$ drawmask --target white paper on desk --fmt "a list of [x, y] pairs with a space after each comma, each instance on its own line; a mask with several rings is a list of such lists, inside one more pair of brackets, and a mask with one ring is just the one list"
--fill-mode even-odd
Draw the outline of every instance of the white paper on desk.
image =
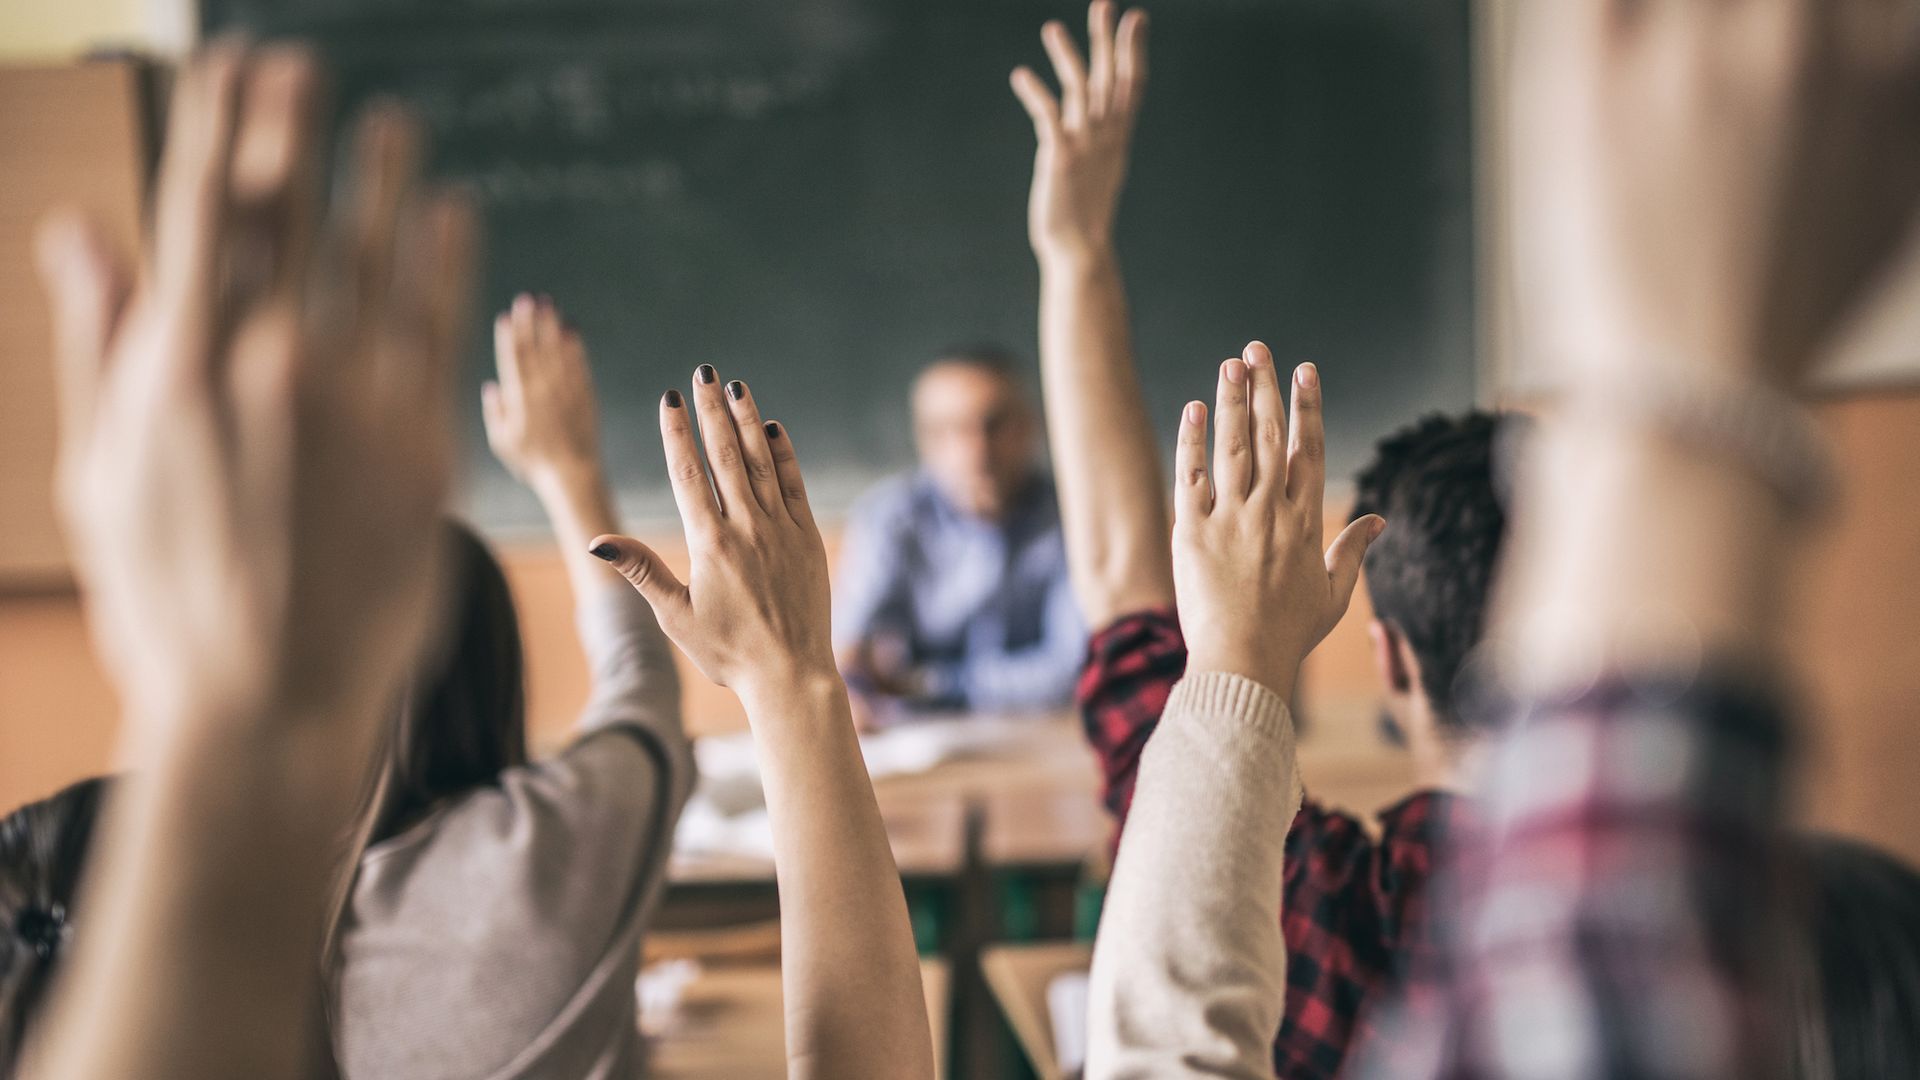
[[[693, 746], [699, 770], [699, 781], [676, 830], [675, 851], [685, 854], [740, 855], [771, 859], [772, 838], [755, 746], [750, 733], [702, 737]], [[1037, 726], [1031, 720], [970, 717], [947, 720], [921, 720], [860, 737], [860, 746], [870, 776], [879, 779], [924, 773], [944, 763], [963, 759], [1017, 756], [1026, 748]]]
[[1049, 982], [1047, 989], [1047, 1002], [1057, 1063], [1064, 1075], [1077, 1074], [1085, 1065], [1088, 1037], [1089, 976], [1082, 972], [1069, 972], [1058, 975]]

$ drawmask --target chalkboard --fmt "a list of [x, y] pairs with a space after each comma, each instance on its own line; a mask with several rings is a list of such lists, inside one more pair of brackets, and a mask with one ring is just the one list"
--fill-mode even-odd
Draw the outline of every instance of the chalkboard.
[[[917, 367], [955, 341], [996, 340], [1033, 354], [1037, 279], [1023, 230], [1032, 130], [1005, 83], [1008, 70], [1025, 61], [1046, 72], [1036, 30], [1050, 16], [1085, 25], [1080, 4], [1008, 0], [203, 0], [205, 27], [312, 38], [333, 63], [341, 112], [377, 93], [398, 95], [421, 108], [436, 134], [435, 170], [468, 183], [485, 205], [488, 255], [469, 382], [490, 368], [485, 318], [521, 289], [553, 294], [589, 341], [606, 408], [606, 444], [624, 504], [645, 516], [668, 508], [654, 412], [658, 395], [704, 361], [752, 382], [761, 401], [790, 427], [828, 516], [873, 478], [912, 461], [904, 392]], [[1315, 359], [1325, 372], [1332, 465], [1349, 470], [1377, 435], [1429, 408], [1465, 406], [1474, 397], [1470, 0], [1180, 0], [1153, 8], [1150, 89], [1119, 232], [1147, 389], [1165, 438], [1185, 398], [1209, 396], [1215, 364], [1253, 336], [1269, 341], [1282, 360]], [[534, 506], [486, 456], [475, 396], [469, 415], [472, 511], [484, 524], [509, 530], [538, 520]]]

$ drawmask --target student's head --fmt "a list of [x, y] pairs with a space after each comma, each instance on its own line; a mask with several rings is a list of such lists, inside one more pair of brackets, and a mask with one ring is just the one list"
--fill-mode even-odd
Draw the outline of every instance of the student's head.
[[1388, 527], [1367, 551], [1363, 571], [1375, 617], [1369, 628], [1375, 665], [1386, 688], [1389, 713], [1409, 738], [1449, 748], [1471, 733], [1474, 720], [1457, 707], [1457, 683], [1464, 663], [1482, 636], [1489, 589], [1507, 530], [1507, 518], [1495, 481], [1496, 438], [1505, 418], [1477, 411], [1457, 416], [1432, 415], [1383, 439], [1358, 477], [1354, 518], [1370, 513], [1384, 516]]
[[13, 1075], [25, 1032], [70, 944], [74, 897], [108, 781], [99, 777], [77, 783], [47, 799], [22, 807], [0, 821], [0, 1077]]
[[446, 531], [451, 551], [446, 617], [436, 651], [415, 675], [396, 720], [382, 780], [384, 790], [369, 838], [374, 842], [388, 837], [410, 824], [443, 799], [494, 783], [503, 769], [526, 762], [525, 705], [522, 646], [513, 599], [503, 571], [483, 541], [466, 526], [449, 521]]
[[1920, 1077], [1920, 929], [1920, 874], [1869, 846], [1837, 838], [1814, 837], [1801, 847], [1809, 890], [1802, 910], [1809, 948], [1800, 954], [1792, 981], [1799, 1076], [1806, 1080], [1849, 1080], [1853, 1078]]
[[986, 519], [998, 519], [1033, 476], [1037, 434], [1034, 414], [1024, 392], [1013, 355], [988, 345], [949, 349], [919, 375], [912, 392], [913, 423], [920, 462], [944, 495], [963, 511]]

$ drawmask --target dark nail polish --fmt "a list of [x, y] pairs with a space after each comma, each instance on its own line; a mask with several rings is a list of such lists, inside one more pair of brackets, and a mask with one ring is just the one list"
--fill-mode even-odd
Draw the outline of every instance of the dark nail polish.
[[612, 543], [603, 543], [590, 549], [589, 554], [606, 562], [612, 562], [618, 554], [617, 548]]
[[711, 384], [717, 379], [717, 372], [711, 364], [702, 364], [697, 368], [695, 373], [697, 381], [702, 384]]
[[668, 407], [677, 409], [682, 407], [683, 401], [681, 394], [676, 390], [669, 389], [664, 396], [664, 400]]
[[744, 383], [738, 380], [734, 380], [729, 382], [726, 387], [726, 392], [731, 399], [738, 401], [744, 397], [746, 389]]
[[779, 424], [774, 421], [766, 421], [764, 425], [764, 430], [767, 437], [771, 440], [780, 438], [781, 430]]

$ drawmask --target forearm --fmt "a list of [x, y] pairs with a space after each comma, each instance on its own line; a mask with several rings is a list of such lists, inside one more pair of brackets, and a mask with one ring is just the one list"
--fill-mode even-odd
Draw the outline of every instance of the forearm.
[[576, 602], [596, 589], [613, 586], [626, 587], [621, 576], [606, 563], [587, 553], [594, 536], [619, 533], [618, 517], [604, 471], [598, 462], [584, 462], [545, 470], [533, 478], [529, 483], [542, 505], [558, 544]]
[[741, 695], [758, 743], [773, 837], [781, 913], [783, 978], [790, 1077], [932, 1077], [931, 1039], [905, 898], [852, 725], [845, 689], [830, 672], [804, 682]]
[[40, 1029], [34, 1076], [55, 1078], [244, 1076], [283, 1077], [305, 1075], [319, 955], [345, 828], [364, 789], [374, 723], [357, 724], [343, 746], [338, 715], [306, 722], [286, 717], [217, 729], [202, 724], [121, 781], [109, 805], [81, 902], [86, 929], [75, 938], [77, 952]]
[[1272, 1075], [1271, 1045], [1281, 1022], [1287, 952], [1272, 905], [1281, 892], [1283, 847], [1288, 826], [1300, 804], [1292, 724], [1284, 701], [1270, 690], [1238, 676], [1204, 672], [1184, 680], [1168, 703], [1166, 718], [1143, 754], [1135, 802], [1139, 812], [1121, 844], [1094, 953], [1088, 1074], [1114, 1078], [1182, 1075], [1261, 1077]]
[[1128, 612], [1169, 605], [1174, 601], [1169, 548], [1170, 528], [1158, 449], [1135, 365], [1124, 286], [1117, 257], [1108, 244], [1086, 251], [1041, 253], [1040, 352], [1044, 400], [1071, 574], [1081, 610], [1089, 625], [1098, 627]]

